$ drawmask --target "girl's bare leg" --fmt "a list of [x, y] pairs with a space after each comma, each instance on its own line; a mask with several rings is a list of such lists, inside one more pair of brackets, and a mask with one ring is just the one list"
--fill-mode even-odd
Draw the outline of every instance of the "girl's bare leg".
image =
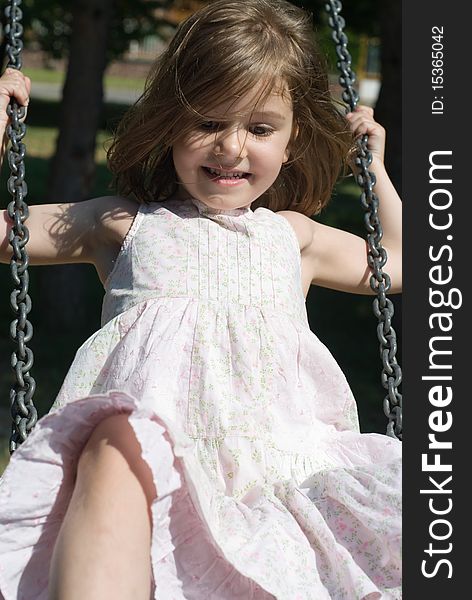
[[139, 444], [125, 414], [118, 414], [103, 420], [94, 430], [79, 458], [75, 488], [57, 539], [51, 562], [49, 582], [49, 600], [104, 600], [109, 598], [115, 600], [149, 600], [150, 595], [151, 567], [150, 554], [151, 526], [150, 503], [157, 496], [150, 469], [141, 457]]

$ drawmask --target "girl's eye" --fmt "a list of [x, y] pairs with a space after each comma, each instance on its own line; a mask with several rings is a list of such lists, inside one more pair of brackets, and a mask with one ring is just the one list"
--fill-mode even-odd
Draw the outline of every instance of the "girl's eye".
[[[257, 137], [266, 137], [272, 135], [274, 132], [274, 130], [266, 126], [261, 126], [257, 125], [251, 127], [253, 135]], [[208, 121], [200, 124], [200, 128], [205, 131], [213, 131], [224, 128], [224, 124], [213, 121]]]
[[210, 131], [218, 127], [218, 124], [217, 123], [212, 121], [207, 121], [209, 122], [204, 122], [200, 124], [200, 127], [201, 129]]
[[[259, 137], [266, 137], [272, 135], [274, 132], [274, 130], [268, 127], [262, 126], [256, 126], [252, 129], [254, 129], [254, 135], [255, 135]], [[255, 131], [258, 130], [260, 131]]]

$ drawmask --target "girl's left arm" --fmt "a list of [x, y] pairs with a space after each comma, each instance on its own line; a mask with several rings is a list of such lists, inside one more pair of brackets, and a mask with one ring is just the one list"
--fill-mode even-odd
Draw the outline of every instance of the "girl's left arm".
[[386, 133], [384, 128], [374, 120], [374, 110], [370, 107], [359, 105], [355, 112], [346, 115], [354, 132], [358, 137], [368, 133], [368, 147], [373, 159], [368, 171], [375, 173], [376, 179], [374, 190], [379, 199], [379, 215], [383, 230], [383, 246], [390, 249], [392, 253], [401, 255], [402, 245], [402, 203], [386, 171], [384, 163]]
[[[311, 268], [313, 276], [312, 284], [353, 293], [366, 294], [373, 294], [370, 285], [371, 270], [367, 266], [367, 244], [365, 240], [348, 232], [330, 227], [311, 220], [312, 241], [302, 252]], [[383, 230], [382, 244], [389, 258], [383, 270], [391, 277], [391, 293], [399, 293], [402, 288], [402, 203], [386, 171], [384, 164], [385, 140], [386, 135], [383, 127], [374, 120], [372, 107], [358, 106], [356, 110], [347, 116], [353, 131], [357, 136], [368, 134], [368, 147], [374, 159], [368, 169], [376, 175], [375, 193], [379, 199], [379, 215]]]

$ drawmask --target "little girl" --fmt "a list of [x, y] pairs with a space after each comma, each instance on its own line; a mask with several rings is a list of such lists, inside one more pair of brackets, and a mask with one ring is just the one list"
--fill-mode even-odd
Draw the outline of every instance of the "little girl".
[[[53, 407], [13, 455], [0, 484], [0, 594], [6, 600], [150, 600], [212, 599], [345, 600], [400, 598], [400, 442], [379, 434], [360, 434], [354, 397], [334, 358], [309, 328], [304, 300], [311, 284], [370, 295], [365, 241], [351, 234], [322, 225], [310, 218], [326, 205], [342, 168], [350, 163], [354, 136], [368, 132], [378, 193], [393, 292], [400, 290], [401, 204], [383, 166], [385, 133], [369, 108], [360, 107], [345, 119], [331, 99], [322, 58], [314, 43], [311, 16], [283, 0], [215, 0], [186, 20], [153, 68], [144, 93], [122, 121], [108, 155], [119, 195], [73, 203], [30, 207], [28, 251], [32, 265], [75, 262], [93, 262], [105, 289], [101, 328], [80, 347]], [[0, 80], [2, 134], [7, 118], [4, 110], [11, 95], [27, 105], [31, 81], [10, 69]], [[8, 233], [11, 224], [3, 211], [0, 261], [9, 263]]]

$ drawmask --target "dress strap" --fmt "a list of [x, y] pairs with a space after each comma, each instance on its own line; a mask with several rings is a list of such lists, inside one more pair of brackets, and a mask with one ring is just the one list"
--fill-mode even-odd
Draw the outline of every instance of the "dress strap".
[[127, 250], [131, 242], [139, 228], [148, 209], [147, 204], [141, 203], [138, 207], [137, 211], [129, 228], [124, 238], [119, 251], [115, 259], [113, 267], [103, 285], [105, 289], [107, 289], [116, 271], [122, 256]]

